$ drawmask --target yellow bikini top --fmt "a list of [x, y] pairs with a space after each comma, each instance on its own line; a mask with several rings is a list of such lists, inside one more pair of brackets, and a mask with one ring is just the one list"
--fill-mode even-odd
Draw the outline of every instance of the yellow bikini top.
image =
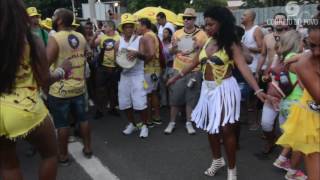
[[221, 84], [221, 83], [227, 72], [230, 65], [234, 66], [234, 62], [230, 59], [228, 55], [224, 49], [222, 49], [214, 53], [209, 57], [208, 56], [206, 52], [207, 45], [212, 41], [216, 41], [212, 38], [209, 38], [203, 47], [201, 51], [199, 56], [199, 60], [201, 64], [201, 69], [203, 73], [205, 73], [207, 65], [210, 65], [212, 69], [212, 73], [214, 76], [214, 80], [215, 80], [217, 84]]

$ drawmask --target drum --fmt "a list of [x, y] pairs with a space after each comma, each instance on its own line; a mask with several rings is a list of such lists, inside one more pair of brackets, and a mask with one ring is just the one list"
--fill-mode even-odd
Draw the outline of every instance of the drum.
[[192, 52], [194, 49], [194, 43], [193, 36], [189, 36], [188, 35], [184, 36], [180, 39], [177, 41], [178, 49], [179, 51], [186, 52]]
[[134, 61], [129, 61], [127, 57], [127, 54], [128, 50], [126, 49], [121, 49], [118, 53], [116, 59], [116, 63], [121, 67], [125, 69], [129, 69], [133, 67], [136, 64], [137, 60], [138, 59], [132, 60]]

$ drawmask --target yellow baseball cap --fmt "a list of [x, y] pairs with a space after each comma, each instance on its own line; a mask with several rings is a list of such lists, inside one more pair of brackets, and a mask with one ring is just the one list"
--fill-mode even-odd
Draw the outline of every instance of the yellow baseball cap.
[[27, 8], [27, 13], [30, 17], [37, 16], [41, 16], [41, 14], [39, 14], [37, 8], [35, 7], [31, 7]]
[[41, 21], [40, 25], [45, 28], [51, 30], [52, 28], [52, 19], [50, 18], [46, 18], [46, 19]]
[[137, 17], [136, 17], [133, 15], [129, 13], [126, 13], [122, 15], [121, 18], [121, 22], [118, 27], [118, 28], [122, 33], [123, 29], [122, 28], [124, 24], [133, 24], [136, 29], [137, 23], [137, 19], [138, 21]]

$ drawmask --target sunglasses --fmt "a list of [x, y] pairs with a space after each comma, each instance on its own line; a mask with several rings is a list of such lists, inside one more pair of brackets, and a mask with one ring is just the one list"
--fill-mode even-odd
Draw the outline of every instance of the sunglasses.
[[196, 18], [193, 17], [183, 17], [183, 20], [192, 20]]

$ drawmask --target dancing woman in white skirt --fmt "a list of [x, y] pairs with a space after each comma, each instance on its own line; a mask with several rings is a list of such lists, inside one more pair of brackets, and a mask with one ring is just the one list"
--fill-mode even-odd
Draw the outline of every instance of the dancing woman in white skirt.
[[232, 75], [232, 68], [236, 66], [250, 85], [255, 91], [255, 95], [264, 102], [266, 96], [258, 86], [244, 58], [239, 41], [236, 34], [235, 19], [231, 12], [227, 8], [221, 7], [211, 7], [204, 13], [206, 32], [210, 37], [204, 46], [195, 57], [193, 64], [181, 71], [179, 75], [173, 77], [166, 83], [169, 85], [173, 84], [177, 80], [182, 77], [200, 64], [203, 72], [203, 80], [200, 98], [197, 105], [193, 111], [192, 116], [192, 121], [195, 122], [196, 126], [208, 132], [208, 137], [213, 157], [212, 165], [205, 171], [205, 175], [212, 176], [222, 167], [226, 165], [221, 153], [220, 146], [220, 135], [222, 135], [228, 161], [228, 180], [237, 180], [236, 171], [236, 124], [239, 119], [241, 94], [237, 83], [235, 79]]

